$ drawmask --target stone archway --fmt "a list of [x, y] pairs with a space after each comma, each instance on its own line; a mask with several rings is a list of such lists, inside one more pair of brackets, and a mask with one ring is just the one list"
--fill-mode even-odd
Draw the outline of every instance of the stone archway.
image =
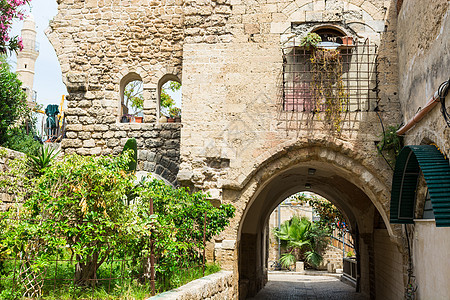
[[[403, 290], [403, 259], [398, 247], [393, 229], [388, 222], [389, 186], [378, 173], [363, 163], [358, 154], [321, 145], [305, 147], [291, 148], [276, 155], [261, 165], [251, 176], [235, 200], [246, 206], [239, 205], [235, 221], [239, 222], [237, 233], [236, 253], [237, 257], [237, 276], [239, 280], [239, 293], [241, 299], [255, 294], [263, 287], [267, 280], [267, 224], [270, 214], [276, 206], [288, 196], [305, 189], [305, 184], [311, 186], [310, 191], [321, 195], [333, 202], [347, 217], [351, 226], [352, 233], [356, 237], [359, 248], [361, 272], [361, 290], [375, 299], [376, 284], [381, 281], [377, 278], [377, 274], [384, 263], [385, 257], [381, 258], [377, 253], [380, 245], [395, 253], [392, 259], [398, 268], [394, 270], [387, 270], [389, 276], [400, 282], [394, 289]], [[315, 168], [315, 175], [308, 175], [308, 168]], [[378, 260], [381, 267], [376, 268]], [[224, 192], [225, 199], [228, 192]]]

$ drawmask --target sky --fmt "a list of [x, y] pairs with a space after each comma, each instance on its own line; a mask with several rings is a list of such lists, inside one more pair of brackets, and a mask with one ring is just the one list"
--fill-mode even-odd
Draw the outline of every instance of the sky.
[[[62, 81], [61, 69], [55, 52], [52, 45], [47, 38], [44, 32], [47, 28], [50, 20], [57, 14], [57, 5], [56, 0], [31, 0], [31, 12], [35, 18], [37, 34], [37, 41], [39, 44], [39, 55], [36, 62], [35, 69], [35, 74], [33, 90], [37, 91], [37, 102], [45, 107], [49, 104], [55, 104], [59, 105], [61, 100], [62, 95], [67, 95], [67, 91], [65, 86]], [[23, 25], [23, 21], [18, 20], [13, 24], [11, 36], [19, 35]], [[16, 58], [14, 54], [9, 60], [13, 70], [16, 70]]]

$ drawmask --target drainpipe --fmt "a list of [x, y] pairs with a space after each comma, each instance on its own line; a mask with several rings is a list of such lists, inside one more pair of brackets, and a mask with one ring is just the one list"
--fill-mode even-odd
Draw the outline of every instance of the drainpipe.
[[396, 131], [397, 135], [402, 135], [404, 134], [423, 118], [427, 113], [433, 109], [440, 100], [439, 96], [438, 91], [436, 91], [432, 98], [427, 102], [425, 106], [418, 111], [414, 117], [407, 122], [407, 124], [402, 127], [398, 130]]

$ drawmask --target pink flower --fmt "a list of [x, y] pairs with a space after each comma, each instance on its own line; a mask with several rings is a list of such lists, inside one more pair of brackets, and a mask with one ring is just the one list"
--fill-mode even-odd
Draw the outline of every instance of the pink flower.
[[20, 51], [22, 51], [24, 47], [23, 45], [23, 41], [21, 37], [19, 37], [18, 42], [18, 46]]

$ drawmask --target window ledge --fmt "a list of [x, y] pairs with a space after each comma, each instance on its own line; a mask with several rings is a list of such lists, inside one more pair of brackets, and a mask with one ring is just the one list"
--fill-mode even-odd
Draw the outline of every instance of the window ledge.
[[435, 222], [435, 219], [415, 219], [412, 221], [417, 222]]

